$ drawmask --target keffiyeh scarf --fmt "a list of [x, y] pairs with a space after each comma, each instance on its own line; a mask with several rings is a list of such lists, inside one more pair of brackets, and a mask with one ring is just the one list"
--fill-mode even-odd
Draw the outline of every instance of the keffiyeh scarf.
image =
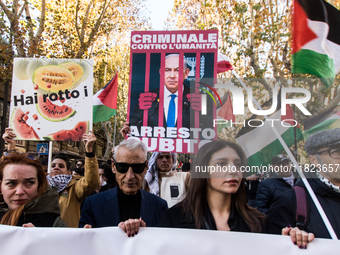
[[335, 192], [340, 193], [340, 187], [335, 185], [330, 181], [326, 178], [317, 172], [316, 173], [317, 177], [321, 180], [320, 181], [327, 185], [327, 186], [335, 191]]
[[67, 186], [70, 181], [71, 181], [72, 177], [71, 175], [58, 175], [51, 177], [48, 174], [47, 179], [50, 186], [57, 189], [58, 193], [64, 190]]
[[[161, 152], [154, 152], [151, 157], [149, 161], [149, 168], [145, 176], [145, 180], [147, 181], [150, 191], [150, 193], [155, 195], [159, 196], [160, 192], [158, 172], [159, 172], [157, 168], [157, 158], [160, 153]], [[177, 154], [175, 153], [170, 153], [173, 158], [173, 167], [177, 166], [176, 165], [177, 158]]]

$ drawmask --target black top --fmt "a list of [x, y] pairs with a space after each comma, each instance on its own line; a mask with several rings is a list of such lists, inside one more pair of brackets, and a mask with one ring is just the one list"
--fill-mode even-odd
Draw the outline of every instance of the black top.
[[[188, 216], [184, 214], [182, 209], [181, 204], [174, 206], [163, 213], [162, 216], [161, 221], [158, 227], [182, 228], [196, 229], [195, 221], [192, 216], [188, 217]], [[228, 224], [231, 231], [251, 232], [249, 227], [242, 217], [238, 212], [232, 205], [228, 220]], [[216, 224], [212, 214], [209, 208], [207, 208], [207, 212], [204, 221], [204, 225], [201, 229], [217, 230]]]
[[[281, 195], [283, 193], [292, 189], [292, 186], [287, 183], [283, 178], [281, 178], [277, 175], [275, 175], [275, 177], [267, 179], [261, 182], [258, 187], [256, 197], [256, 208], [260, 211], [265, 214], [267, 214], [270, 207], [275, 199]], [[296, 178], [294, 182], [297, 180]]]
[[[36, 227], [50, 227], [54, 226], [61, 227], [67, 227], [66, 223], [61, 220], [59, 216], [60, 214], [60, 210], [58, 198], [58, 193], [56, 189], [49, 188], [44, 194], [27, 203], [24, 208], [20, 217], [18, 220], [17, 226], [21, 226], [26, 223], [32, 223]], [[0, 208], [0, 221], [4, 215], [8, 210], [7, 208]]]
[[48, 213], [42, 213], [40, 214], [33, 214], [27, 215], [23, 214], [19, 219], [17, 225], [18, 226], [22, 226], [23, 224], [30, 223], [34, 223], [32, 224], [36, 227], [51, 227], [59, 215], [58, 214]]
[[[294, 189], [292, 189], [275, 198], [269, 210], [268, 223], [268, 231], [272, 234], [281, 234], [281, 229], [290, 224], [294, 227], [296, 226], [296, 197]], [[324, 210], [339, 239], [340, 237], [340, 217], [338, 216], [340, 212], [340, 194], [319, 180], [315, 175], [316, 174], [306, 172], [305, 175], [310, 185]], [[314, 233], [315, 237], [320, 238], [330, 238], [328, 231], [321, 217], [319, 212], [314, 203], [307, 190], [306, 191], [307, 215], [307, 220], [305, 228], [305, 231]], [[295, 184], [298, 186], [305, 187], [301, 179]]]
[[129, 219], [140, 219], [140, 215], [141, 193], [139, 189], [135, 195], [127, 195], [122, 192], [117, 185], [118, 202], [119, 206], [120, 218], [121, 221], [125, 221]]

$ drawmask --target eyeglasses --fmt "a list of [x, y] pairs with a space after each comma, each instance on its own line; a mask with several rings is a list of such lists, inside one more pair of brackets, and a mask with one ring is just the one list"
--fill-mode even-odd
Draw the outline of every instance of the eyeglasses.
[[340, 148], [335, 148], [337, 149], [332, 148], [334, 149], [330, 149], [322, 151], [317, 152], [314, 154], [324, 154], [322, 153], [328, 152], [329, 156], [332, 158], [336, 159], [340, 159]]
[[126, 173], [129, 169], [131, 167], [134, 173], [139, 174], [143, 173], [143, 172], [147, 165], [147, 161], [146, 161], [143, 163], [138, 163], [132, 164], [117, 162], [114, 161], [114, 164], [116, 168], [119, 173]]

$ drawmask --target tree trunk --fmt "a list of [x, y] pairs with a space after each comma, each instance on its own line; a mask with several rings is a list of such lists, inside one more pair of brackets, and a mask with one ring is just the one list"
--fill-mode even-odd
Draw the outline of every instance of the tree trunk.
[[112, 125], [110, 121], [105, 121], [107, 122], [101, 122], [101, 125], [102, 129], [105, 133], [106, 138], [107, 142], [107, 147], [104, 155], [103, 158], [105, 161], [109, 159], [110, 154], [113, 147], [112, 136]]

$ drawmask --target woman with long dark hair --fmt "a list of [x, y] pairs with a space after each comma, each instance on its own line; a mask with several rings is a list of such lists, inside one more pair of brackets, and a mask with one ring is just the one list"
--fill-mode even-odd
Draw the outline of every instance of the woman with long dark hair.
[[[197, 154], [192, 167], [192, 179], [186, 197], [182, 202], [166, 211], [163, 215], [159, 227], [203, 229], [233, 231], [252, 232], [258, 233], [265, 232], [265, 215], [247, 204], [245, 184], [242, 171], [247, 164], [246, 155], [240, 146], [230, 141], [221, 140], [208, 143], [201, 147]], [[290, 232], [295, 234], [291, 238], [293, 242], [296, 241], [296, 236], [308, 233], [301, 231], [296, 228], [292, 229], [290, 227], [285, 229], [285, 233]], [[296, 244], [301, 245], [301, 238]], [[314, 240], [311, 237], [309, 241]]]
[[58, 193], [54, 190], [50, 189], [46, 177], [45, 172], [39, 162], [28, 158], [23, 154], [14, 154], [14, 153], [2, 158], [0, 165], [0, 187], [1, 199], [0, 216], [1, 224], [15, 226], [34, 227], [53, 227], [51, 226], [67, 227], [66, 223], [60, 219], [60, 209], [58, 199]]
[[[239, 168], [246, 165], [246, 157], [241, 147], [233, 142], [223, 141], [213, 141], [203, 146], [198, 152], [193, 165], [193, 171], [199, 171], [197, 178], [192, 178], [186, 198], [177, 206], [173, 207], [167, 211], [162, 219], [160, 226], [165, 227], [190, 228], [239, 231], [252, 232], [261, 232], [263, 229], [265, 216], [255, 209], [247, 205], [246, 196], [245, 185]], [[218, 168], [223, 171], [217, 172]]]

